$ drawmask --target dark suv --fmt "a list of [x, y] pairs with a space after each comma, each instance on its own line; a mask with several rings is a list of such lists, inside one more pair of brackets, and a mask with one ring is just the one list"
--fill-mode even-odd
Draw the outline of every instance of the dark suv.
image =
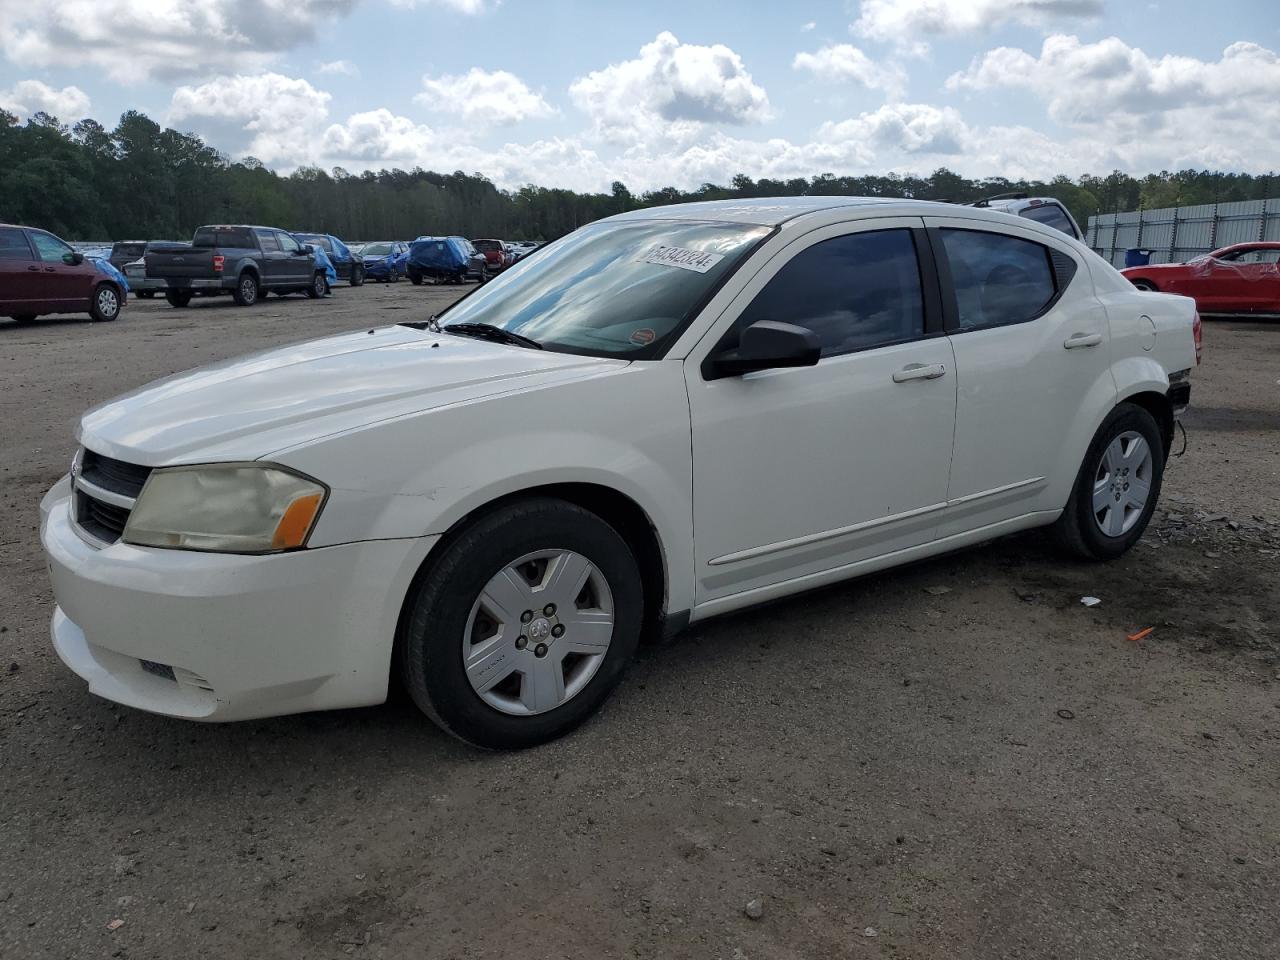
[[127, 293], [121, 283], [98, 268], [96, 264], [47, 231], [23, 226], [0, 224], [0, 314], [24, 323], [46, 314], [88, 313], [94, 321], [113, 321], [119, 316], [127, 301]]

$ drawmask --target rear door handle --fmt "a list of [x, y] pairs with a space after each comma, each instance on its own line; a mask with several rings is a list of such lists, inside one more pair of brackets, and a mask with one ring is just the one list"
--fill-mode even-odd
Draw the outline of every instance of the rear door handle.
[[56, 272], [56, 268], [51, 266], [47, 266], [43, 268], [45, 272]]
[[892, 374], [892, 378], [895, 383], [901, 383], [916, 380], [930, 380], [939, 378], [945, 375], [946, 369], [943, 364], [932, 364], [928, 365], [915, 363], [908, 365]]
[[40, 272], [41, 267], [37, 265], [29, 265], [27, 269], [32, 272]]
[[1064, 343], [1065, 349], [1074, 349], [1099, 345], [1102, 341], [1102, 335], [1097, 333], [1089, 334], [1083, 334], [1077, 333], [1068, 338]]

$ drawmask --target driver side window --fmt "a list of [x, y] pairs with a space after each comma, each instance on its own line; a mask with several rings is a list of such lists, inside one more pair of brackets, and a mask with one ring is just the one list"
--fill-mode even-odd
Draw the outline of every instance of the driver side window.
[[69, 255], [73, 252], [70, 246], [49, 234], [31, 230], [30, 236], [40, 260], [46, 262], [64, 262], [64, 256]]
[[721, 343], [721, 349], [736, 347], [742, 330], [758, 321], [767, 320], [789, 323], [813, 330], [821, 340], [821, 356], [828, 357], [920, 338], [924, 333], [924, 304], [919, 265], [912, 232], [905, 228], [856, 233], [821, 241], [795, 254], [754, 298]]
[[277, 237], [281, 246], [281, 249], [290, 254], [297, 254], [302, 252], [302, 246], [291, 236], [284, 233], [277, 233]]

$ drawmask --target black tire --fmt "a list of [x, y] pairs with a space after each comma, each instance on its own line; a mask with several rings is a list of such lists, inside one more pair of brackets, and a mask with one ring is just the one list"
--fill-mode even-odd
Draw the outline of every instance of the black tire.
[[418, 272], [411, 270], [408, 273], [409, 280], [414, 285], [422, 285], [423, 281], [422, 275]]
[[37, 314], [19, 314], [12, 317], [13, 321], [18, 324], [28, 324], [33, 322], [37, 319]]
[[148, 299], [152, 299], [155, 295], [155, 291], [151, 290], [146, 291], [139, 291], [137, 294], [138, 297]]
[[183, 308], [189, 305], [192, 298], [192, 292], [183, 290], [171, 290], [165, 292], [165, 300], [172, 306], [178, 308]]
[[118, 318], [124, 307], [124, 300], [119, 290], [112, 283], [100, 283], [94, 289], [90, 299], [89, 314], [92, 321], [97, 322], [111, 322]]
[[1132, 285], [1137, 289], [1141, 291], [1154, 292], [1158, 292], [1158, 289], [1155, 284], [1148, 280], [1144, 279], [1136, 279], [1131, 281]]
[[258, 279], [252, 272], [246, 270], [238, 277], [236, 286], [232, 292], [234, 302], [240, 306], [251, 306], [258, 302], [260, 293], [260, 287]]
[[487, 266], [482, 268], [478, 282], [478, 283], [483, 285], [491, 279]]
[[353, 266], [350, 273], [349, 286], [356, 287], [363, 285], [365, 279], [364, 274], [362, 269]]
[[327, 291], [327, 280], [323, 271], [316, 271], [309, 286], [305, 289], [306, 295], [310, 298], [315, 299], [322, 298]]
[[[1110, 413], [1098, 430], [1086, 453], [1064, 512], [1051, 528], [1052, 535], [1063, 549], [1082, 559], [1097, 561], [1113, 560], [1123, 555], [1140, 539], [1148, 524], [1158, 501], [1161, 488], [1166, 453], [1158, 426], [1149, 412], [1133, 404], [1121, 403]], [[1118, 436], [1130, 431], [1138, 433], [1151, 449], [1150, 490], [1144, 507], [1130, 528], [1118, 536], [1108, 536], [1100, 527], [1093, 510], [1094, 489], [1102, 469], [1103, 456], [1108, 447]]]
[[[558, 499], [538, 498], [504, 506], [457, 534], [412, 590], [407, 601], [398, 650], [400, 671], [406, 688], [419, 708], [446, 732], [473, 745], [491, 749], [520, 749], [551, 741], [575, 728], [598, 710], [622, 678], [640, 640], [644, 602], [638, 565], [626, 541], [610, 526], [591, 512]], [[613, 635], [597, 672], [574, 697], [547, 712], [521, 716], [505, 713], [489, 705], [473, 690], [465, 671], [461, 644], [474, 601], [497, 571], [525, 554], [548, 549], [568, 549], [587, 557], [606, 580], [613, 598]]]

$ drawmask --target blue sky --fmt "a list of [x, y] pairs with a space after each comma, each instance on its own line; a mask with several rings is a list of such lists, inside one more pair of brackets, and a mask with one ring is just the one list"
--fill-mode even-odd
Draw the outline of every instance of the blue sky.
[[56, 5], [0, 0], [0, 106], [23, 116], [43, 108], [69, 123], [87, 114], [110, 126], [126, 108], [199, 134], [233, 157], [253, 155], [284, 172], [306, 162], [352, 170], [396, 166], [484, 172], [505, 187], [528, 182], [596, 190], [619, 178], [635, 189], [729, 179], [735, 173], [777, 176], [929, 171], [942, 165], [973, 175], [1038, 176], [1127, 169], [1136, 172], [1191, 165], [1258, 171], [1275, 168], [1280, 137], [1280, 6], [1272, 0], [1237, 0], [1214, 7], [1183, 1], [1119, 3], [1114, 0], [858, 0], [811, 3], [589, 3], [564, 0], [222, 0], [205, 8], [183, 0], [66, 0]]

